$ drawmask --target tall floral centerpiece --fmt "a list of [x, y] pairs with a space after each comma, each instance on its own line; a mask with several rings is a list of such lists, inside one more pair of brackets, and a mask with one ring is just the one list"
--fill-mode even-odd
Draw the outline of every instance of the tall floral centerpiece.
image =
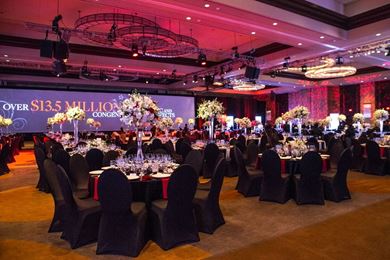
[[217, 121], [221, 124], [221, 129], [222, 133], [224, 130], [225, 125], [226, 127], [227, 122], [227, 118], [226, 114], [222, 114], [217, 117]]
[[355, 113], [353, 116], [353, 121], [356, 125], [359, 132], [362, 130], [362, 125], [364, 122], [364, 115], [360, 113]]
[[1, 116], [0, 117], [0, 128], [2, 129], [4, 126], [6, 129], [6, 134], [9, 133], [9, 126], [13, 124], [13, 120], [10, 118], [5, 118]]
[[173, 126], [173, 122], [172, 118], [168, 117], [166, 117], [162, 118], [158, 123], [158, 126], [159, 128], [164, 130], [165, 132], [165, 137], [168, 138], [169, 136], [169, 129]]
[[47, 119], [47, 123], [48, 127], [47, 127], [49, 131], [49, 132], [53, 131], [53, 126], [55, 123], [54, 117], [50, 117], [48, 118]]
[[283, 121], [288, 122], [289, 126], [289, 131], [291, 135], [292, 133], [293, 128], [292, 125], [292, 121], [293, 119], [291, 111], [289, 111], [285, 112], [283, 115], [282, 113], [282, 117]]
[[157, 122], [159, 118], [158, 114], [160, 110], [156, 103], [151, 97], [135, 92], [134, 94], [129, 94], [127, 99], [122, 100], [118, 106], [118, 112], [121, 118], [120, 119], [123, 123], [129, 126], [134, 126], [137, 130], [137, 161], [143, 161], [144, 158], [142, 150], [142, 138], [144, 129], [148, 126]]
[[55, 114], [53, 118], [56, 125], [57, 124], [58, 124], [60, 129], [60, 133], [62, 136], [62, 127], [65, 122], [66, 122], [67, 118], [65, 113], [61, 113], [59, 112]]
[[224, 113], [224, 108], [221, 102], [220, 102], [216, 99], [212, 100], [205, 100], [201, 103], [199, 105], [197, 112], [198, 113], [198, 117], [210, 121], [209, 132], [209, 137], [211, 142], [213, 142], [214, 138], [214, 119]]
[[176, 117], [175, 120], [175, 125], [177, 125], [178, 130], [183, 122], [183, 118], [180, 117]]
[[194, 118], [189, 118], [188, 120], [188, 124], [191, 130], [192, 129], [194, 128], [195, 121]]
[[245, 134], [247, 134], [247, 128], [250, 128], [252, 126], [251, 121], [248, 117], [245, 117], [241, 118], [239, 122], [240, 128], [244, 129]]
[[383, 125], [384, 121], [388, 119], [389, 117], [389, 112], [383, 109], [376, 109], [374, 113], [374, 118], [379, 122], [380, 132], [382, 135], [383, 133]]
[[67, 119], [71, 122], [73, 122], [74, 132], [74, 140], [75, 144], [77, 144], [79, 140], [79, 133], [78, 135], [79, 129], [79, 121], [81, 121], [85, 119], [85, 113], [81, 108], [77, 107], [69, 107], [66, 113], [66, 115]]
[[276, 129], [280, 130], [281, 128], [282, 123], [283, 125], [283, 118], [281, 117], [277, 117], [275, 120]]
[[307, 119], [309, 114], [309, 111], [307, 107], [303, 106], [295, 106], [290, 112], [293, 118], [296, 120], [298, 128], [298, 133], [301, 137], [302, 133], [302, 124], [303, 120]]

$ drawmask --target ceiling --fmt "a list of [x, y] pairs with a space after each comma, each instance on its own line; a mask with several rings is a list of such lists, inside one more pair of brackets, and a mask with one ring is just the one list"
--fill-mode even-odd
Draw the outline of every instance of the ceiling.
[[[205, 1], [183, 0], [62, 0], [58, 1], [32, 0], [2, 0], [0, 7], [0, 79], [6, 81], [26, 80], [25, 71], [32, 72], [50, 70], [52, 60], [39, 57], [40, 41], [45, 37], [43, 28], [50, 27], [53, 19], [58, 13], [63, 16], [60, 27], [74, 30], [74, 23], [81, 16], [98, 13], [123, 13], [144, 17], [173, 32], [193, 37], [199, 41], [199, 49], [207, 55], [208, 63], [207, 68], [202, 67], [197, 61], [198, 52], [184, 57], [167, 59], [148, 57], [132, 58], [129, 50], [100, 45], [85, 41], [74, 35], [70, 38], [70, 55], [67, 65], [74, 67], [74, 74], [83, 64], [84, 60], [88, 60], [89, 67], [117, 75], [135, 75], [137, 79], [131, 82], [99, 82], [95, 80], [85, 81], [72, 76], [61, 78], [42, 73], [35, 80], [39, 82], [72, 84], [144, 88], [154, 88], [163, 90], [201, 92], [205, 91], [201, 83], [183, 85], [183, 80], [190, 79], [193, 74], [203, 75], [205, 70], [218, 70], [231, 59], [232, 47], [237, 46], [239, 53], [246, 54], [252, 49], [256, 50], [256, 65], [264, 71], [260, 77], [263, 83], [274, 86], [261, 91], [245, 93], [224, 89], [208, 90], [220, 94], [261, 94], [270, 92], [283, 93], [298, 90], [308, 85], [323, 84], [300, 78], [282, 77], [272, 78], [266, 73], [268, 69], [280, 65], [284, 57], [291, 56], [291, 61], [307, 59], [332, 54], [371, 42], [390, 39], [390, 16], [386, 16], [390, 11], [390, 6], [387, 1], [378, 0], [372, 1], [357, 0], [353, 1], [329, 0], [327, 6], [320, 6], [324, 1], [291, 0], [288, 5], [278, 5], [281, 1], [251, 1], [223, 0]], [[370, 80], [381, 80], [385, 77], [389, 77], [389, 58], [380, 53], [346, 60], [359, 68], [378, 67], [382, 70], [363, 70], [363, 72], [376, 71], [368, 74]], [[109, 25], [92, 28], [97, 31], [109, 31]], [[337, 79], [326, 82], [333, 84], [345, 83], [346, 79]], [[230, 75], [240, 75], [245, 71], [234, 68]], [[355, 75], [357, 81], [361, 81], [362, 75]], [[172, 73], [175, 69], [176, 78], [172, 80]], [[49, 38], [55, 41], [55, 35], [50, 34]], [[169, 81], [161, 81], [161, 78], [169, 78]], [[310, 13], [316, 13], [314, 18]], [[333, 17], [331, 22], [327, 17]], [[345, 22], [350, 27], [344, 27]]]

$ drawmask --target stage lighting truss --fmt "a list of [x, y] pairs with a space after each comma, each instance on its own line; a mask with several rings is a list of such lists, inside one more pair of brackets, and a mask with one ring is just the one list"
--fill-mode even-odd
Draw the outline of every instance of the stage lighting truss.
[[[324, 68], [331, 67], [335, 65], [335, 60], [331, 58], [324, 58], [316, 62], [312, 62], [312, 64], [308, 63], [305, 63], [304, 65], [296, 67], [288, 67], [286, 70], [290, 72], [305, 72], [301, 70], [303, 66], [307, 66], [305, 68], [306, 72], [308, 72], [318, 70]], [[313, 63], [318, 63], [316, 64]]]

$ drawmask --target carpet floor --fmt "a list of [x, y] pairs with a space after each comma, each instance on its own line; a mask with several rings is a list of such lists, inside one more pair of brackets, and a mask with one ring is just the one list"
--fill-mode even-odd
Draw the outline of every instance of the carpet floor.
[[[221, 207], [227, 224], [222, 226], [212, 235], [200, 233], [201, 242], [182, 246], [166, 251], [160, 249], [154, 242], [149, 242], [140, 254], [139, 259], [309, 259], [390, 259], [390, 248], [387, 241], [390, 236], [390, 176], [373, 176], [351, 171], [348, 177], [348, 183], [352, 196], [351, 200], [335, 203], [327, 201], [324, 206], [311, 205], [297, 206], [293, 200], [283, 204], [260, 202], [257, 197], [245, 198], [233, 190], [238, 178], [225, 178], [221, 196]], [[10, 165], [11, 173], [0, 176], [0, 259], [127, 259], [127, 257], [109, 256], [96, 256], [96, 242], [72, 251], [66, 242], [60, 239], [60, 233], [47, 233], [52, 216], [54, 205], [50, 194], [39, 192], [35, 189], [38, 177], [38, 172], [32, 151], [26, 150], [16, 157], [16, 162]]]

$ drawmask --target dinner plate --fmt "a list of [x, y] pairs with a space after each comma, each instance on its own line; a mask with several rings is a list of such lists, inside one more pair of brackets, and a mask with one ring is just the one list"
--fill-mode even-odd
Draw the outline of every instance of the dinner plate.
[[93, 170], [95, 171], [90, 171], [89, 174], [94, 175], [99, 175], [104, 171], [102, 170]]
[[107, 166], [100, 168], [103, 170], [113, 169], [116, 169], [116, 167], [114, 166]]
[[281, 156], [280, 159], [288, 160], [291, 159], [291, 156]]
[[131, 174], [126, 176], [128, 180], [135, 180], [139, 179], [139, 176], [135, 174]]
[[329, 158], [330, 156], [331, 155], [322, 154], [321, 157], [325, 159]]
[[157, 174], [152, 174], [151, 177], [156, 178], [167, 178], [171, 176], [171, 174], [161, 173], [155, 173]]

